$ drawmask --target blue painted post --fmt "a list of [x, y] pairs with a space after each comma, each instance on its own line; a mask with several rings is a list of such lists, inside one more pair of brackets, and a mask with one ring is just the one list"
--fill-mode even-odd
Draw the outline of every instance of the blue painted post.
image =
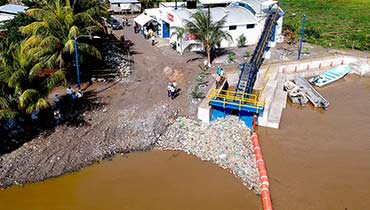
[[78, 49], [77, 40], [77, 36], [74, 40], [75, 53], [76, 59], [76, 68], [77, 74], [78, 90], [82, 89], [80, 87], [80, 74], [79, 70], [78, 55]]
[[304, 36], [304, 29], [306, 21], [306, 15], [303, 16], [302, 28], [300, 42], [298, 54], [298, 60], [300, 59], [302, 48], [302, 44]]

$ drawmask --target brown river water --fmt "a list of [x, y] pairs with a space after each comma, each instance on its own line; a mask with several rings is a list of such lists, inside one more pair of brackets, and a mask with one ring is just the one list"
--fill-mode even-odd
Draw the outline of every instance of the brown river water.
[[[309, 107], [301, 107], [289, 104], [284, 112], [279, 130], [258, 127], [258, 131], [270, 179], [274, 210], [359, 210], [370, 209], [370, 79], [351, 75], [318, 91], [332, 103], [327, 112]], [[0, 190], [0, 210], [75, 210], [110, 210], [117, 209], [144, 210], [149, 209], [160, 210], [189, 209], [212, 210], [222, 209], [227, 210], [262, 210], [260, 198], [246, 189], [238, 179], [226, 171], [212, 164], [181, 152], [150, 151], [133, 153], [83, 169], [79, 172], [69, 174], [38, 183], [12, 187], [5, 190]]]

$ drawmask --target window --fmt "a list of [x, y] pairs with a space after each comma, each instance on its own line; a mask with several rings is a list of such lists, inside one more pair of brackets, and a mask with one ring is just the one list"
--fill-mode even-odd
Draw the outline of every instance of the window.
[[118, 2], [117, 6], [120, 7], [120, 4]]
[[256, 25], [253, 24], [247, 24], [246, 28], [249, 29], [255, 28], [253, 27]]
[[235, 25], [231, 26], [229, 26], [229, 30], [236, 30], [237, 26]]

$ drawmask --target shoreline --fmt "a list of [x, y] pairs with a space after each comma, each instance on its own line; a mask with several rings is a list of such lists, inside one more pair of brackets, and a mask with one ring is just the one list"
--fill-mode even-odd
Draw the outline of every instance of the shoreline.
[[[84, 157], [85, 159], [81, 161], [73, 168], [69, 168], [65, 167], [58, 175], [52, 172], [37, 176], [33, 176], [34, 173], [27, 173], [27, 168], [23, 167], [23, 171], [30, 176], [20, 176], [8, 170], [8, 173], [4, 173], [4, 167], [0, 167], [0, 185], [1, 189], [5, 189], [14, 185], [23, 185], [23, 184], [40, 182], [50, 178], [58, 177], [73, 172], [77, 172], [84, 168], [92, 165], [96, 163], [100, 163], [115, 157], [115, 156], [122, 155], [134, 152], [143, 152], [155, 150], [164, 151], [181, 151], [190, 155], [194, 156], [199, 159], [216, 165], [234, 175], [247, 189], [252, 191], [258, 195], [260, 194], [259, 187], [259, 177], [253, 152], [251, 152], [251, 139], [250, 130], [237, 119], [230, 118], [216, 121], [214, 126], [208, 126], [204, 124], [199, 124], [201, 122], [182, 117], [172, 118], [177, 115], [171, 115], [170, 123], [165, 123], [159, 127], [161, 129], [150, 141], [137, 141], [138, 144], [129, 147], [129, 143], [115, 150], [109, 151], [101, 156], [96, 156]], [[190, 125], [198, 124], [199, 130], [193, 134], [199, 137], [204, 136], [203, 130], [210, 133], [218, 132], [226, 134], [224, 139], [232, 139], [232, 137], [240, 134], [230, 134], [233, 132], [227, 132], [222, 128], [225, 124], [232, 125], [231, 129], [238, 129], [246, 135], [240, 138], [242, 145], [246, 142], [245, 147], [241, 147], [227, 148], [228, 142], [213, 148], [209, 147], [205, 148], [195, 147], [191, 151], [188, 147], [184, 147], [188, 142], [185, 140], [189, 140], [183, 136], [175, 136], [176, 140], [170, 137], [176, 129], [178, 131], [179, 122], [186, 121]], [[38, 141], [27, 143], [15, 152], [20, 153], [39, 143]], [[0, 163], [3, 165], [11, 156], [5, 155], [0, 158]], [[246, 150], [241, 159], [238, 159], [238, 152], [242, 152]], [[179, 144], [171, 146], [171, 142], [178, 142]], [[54, 156], [49, 159], [58, 159], [58, 156]], [[220, 148], [226, 150], [220, 154]], [[155, 132], [152, 126], [151, 131]], [[59, 159], [61, 163], [64, 160]], [[208, 152], [213, 150], [215, 152]], [[51, 163], [54, 161], [47, 161]], [[207, 140], [205, 137], [203, 140]], [[48, 167], [44, 165], [43, 167]]]

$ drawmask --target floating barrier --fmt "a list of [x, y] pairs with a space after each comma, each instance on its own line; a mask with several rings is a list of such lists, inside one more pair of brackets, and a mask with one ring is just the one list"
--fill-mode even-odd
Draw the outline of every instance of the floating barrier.
[[263, 157], [257, 134], [253, 131], [252, 138], [252, 142], [258, 170], [260, 178], [260, 188], [262, 200], [262, 202], [264, 210], [272, 210], [272, 203], [269, 188], [269, 181], [268, 176]]

